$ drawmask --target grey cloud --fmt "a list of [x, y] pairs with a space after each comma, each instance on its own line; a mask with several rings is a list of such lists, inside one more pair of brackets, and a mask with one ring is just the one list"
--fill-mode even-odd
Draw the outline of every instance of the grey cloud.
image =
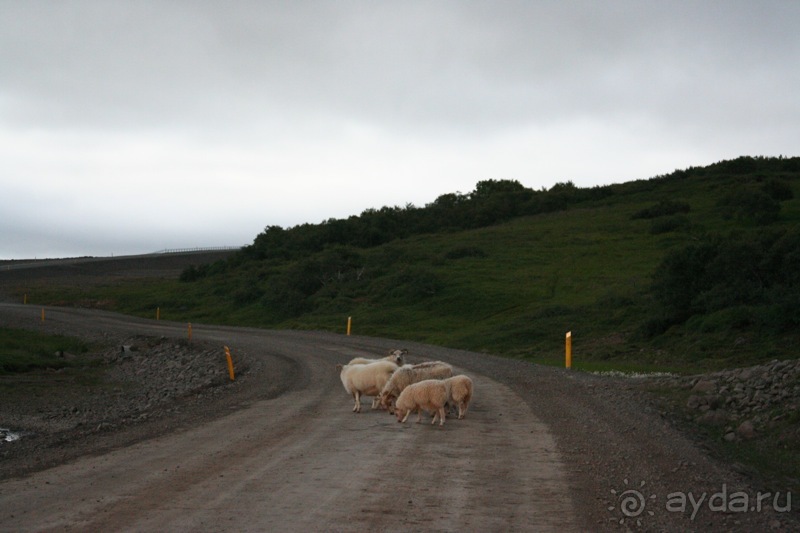
[[[124, 228], [111, 227], [106, 206], [124, 194], [144, 206], [156, 202], [145, 184], [163, 186], [166, 194], [191, 182], [204, 184], [188, 198], [158, 199], [159, 206], [174, 202], [175, 217], [185, 222], [170, 239], [191, 238], [192, 232], [236, 240], [271, 223], [288, 224], [354, 214], [352, 197], [331, 198], [330, 180], [347, 180], [347, 187], [370, 193], [356, 205], [367, 207], [467, 190], [494, 171], [536, 187], [569, 178], [585, 184], [622, 175], [637, 178], [739, 155], [790, 155], [800, 135], [800, 36], [800, 3], [793, 0], [753, 1], [455, 1], [432, 2], [314, 1], [0, 0], [0, 154], [4, 163], [0, 180], [3, 237], [21, 239], [32, 228], [45, 236], [54, 222], [30, 220], [21, 206], [40, 213], [58, 215], [84, 194], [80, 225], [60, 225], [74, 228], [75, 246], [84, 247], [90, 238], [113, 244], [113, 228], [132, 246], [166, 231], [148, 226], [147, 217], [132, 218]], [[245, 196], [238, 232], [218, 233], [219, 222], [196, 210], [211, 210], [209, 196], [235, 202]], [[32, 194], [33, 178], [58, 184], [62, 200]], [[303, 196], [307, 190], [323, 191], [312, 203]], [[11, 248], [6, 239], [0, 243], [0, 256]], [[96, 183], [116, 183], [100, 191]]]
[[790, 34], [799, 12], [794, 3], [706, 3], [577, 3], [537, 2], [443, 3], [301, 2], [297, 3], [47, 2], [32, 10], [27, 3], [11, 3], [2, 34], [3, 64], [10, 66], [3, 89], [15, 105], [4, 113], [10, 121], [61, 122], [65, 125], [168, 127], [269, 123], [291, 113], [344, 116], [409, 128], [431, 126], [494, 128], [540, 120], [556, 120], [600, 108], [665, 107], [664, 101], [676, 99], [703, 107], [721, 90], [735, 97], [738, 87], [749, 88], [751, 70], [780, 69], [787, 56], [797, 58], [797, 39]]

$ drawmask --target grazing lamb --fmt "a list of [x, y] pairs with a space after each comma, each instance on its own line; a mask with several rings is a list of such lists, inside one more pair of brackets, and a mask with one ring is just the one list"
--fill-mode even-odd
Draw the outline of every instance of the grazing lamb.
[[421, 420], [423, 410], [433, 413], [432, 425], [435, 423], [437, 414], [440, 420], [439, 425], [443, 426], [445, 418], [445, 408], [448, 398], [448, 387], [445, 381], [435, 380], [426, 380], [411, 384], [402, 391], [396, 402], [395, 412], [398, 422], [404, 423], [412, 411], [418, 411], [418, 424]]
[[407, 349], [392, 350], [386, 357], [376, 359], [372, 359], [360, 357], [355, 358], [348, 362], [349, 365], [366, 364], [384, 360], [391, 361], [401, 367], [404, 363], [404, 355], [408, 353]]
[[390, 378], [392, 374], [399, 367], [391, 361], [378, 361], [369, 364], [335, 365], [340, 372], [340, 378], [346, 391], [353, 396], [355, 403], [353, 411], [361, 413], [361, 405], [360, 401], [361, 395], [372, 396], [377, 396]]
[[458, 419], [463, 419], [466, 414], [467, 410], [473, 394], [473, 382], [467, 375], [458, 375], [444, 380], [448, 388], [448, 403], [452, 406], [458, 406]]
[[441, 361], [431, 361], [422, 363], [408, 367], [405, 365], [397, 370], [386, 384], [380, 394], [379, 401], [381, 408], [388, 410], [390, 414], [393, 414], [393, 404], [402, 391], [410, 384], [430, 379], [443, 379], [451, 377], [453, 374], [452, 366]]

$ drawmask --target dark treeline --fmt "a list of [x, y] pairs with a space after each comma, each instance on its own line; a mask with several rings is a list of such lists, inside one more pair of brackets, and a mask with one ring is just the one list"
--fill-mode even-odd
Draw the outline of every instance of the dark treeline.
[[[285, 229], [279, 226], [269, 226], [255, 238], [253, 244], [243, 248], [240, 260], [293, 259], [336, 245], [369, 248], [414, 235], [471, 229], [493, 225], [518, 217], [552, 212], [575, 207], [585, 202], [599, 200], [609, 196], [640, 192], [657, 187], [659, 182], [717, 175], [760, 177], [800, 171], [800, 158], [741, 157], [734, 160], [724, 161], [705, 167], [694, 167], [684, 170], [677, 170], [670, 174], [628, 183], [588, 188], [578, 188], [570, 181], [558, 183], [549, 189], [533, 190], [514, 180], [489, 180], [478, 182], [474, 191], [464, 194], [458, 192], [441, 195], [433, 202], [423, 207], [409, 205], [370, 209], [346, 219], [330, 219], [319, 224], [304, 224]], [[735, 189], [741, 198], [730, 198], [730, 203], [767, 203], [766, 210], [775, 208], [760, 190], [753, 193], [747, 185]], [[772, 187], [780, 194], [785, 193], [779, 184]], [[748, 208], [758, 210], [759, 205]]]
[[[318, 224], [307, 223], [288, 228], [272, 225], [256, 236], [253, 242], [227, 261], [227, 266], [253, 261], [272, 260], [284, 261], [299, 259], [331, 247], [370, 248], [415, 235], [466, 230], [502, 223], [517, 217], [553, 212], [578, 207], [582, 204], [610, 197], [651, 191], [666, 181], [729, 175], [733, 187], [719, 203], [731, 217], [757, 217], [762, 223], [774, 220], [780, 207], [778, 203], [791, 194], [791, 189], [778, 179], [783, 174], [800, 172], [800, 158], [774, 158], [745, 156], [703, 167], [692, 167], [645, 180], [588, 188], [578, 188], [570, 181], [557, 183], [549, 189], [536, 190], [525, 187], [516, 180], [488, 180], [478, 182], [473, 192], [444, 194], [422, 208], [413, 205], [373, 208], [344, 219], [330, 219]], [[658, 218], [666, 212], [679, 213], [688, 211], [688, 206], [667, 200], [636, 216], [643, 218]], [[224, 269], [226, 265], [214, 265], [210, 268], [190, 269], [181, 278], [187, 282]]]
[[557, 184], [549, 190], [534, 191], [513, 180], [489, 180], [479, 182], [474, 191], [466, 194], [456, 193], [444, 194], [426, 206], [385, 207], [366, 210], [359, 215], [343, 219], [330, 219], [319, 224], [303, 224], [287, 229], [277, 226], [269, 226], [255, 238], [254, 243], [241, 251], [244, 260], [283, 259], [294, 259], [330, 246], [351, 246], [357, 248], [371, 248], [399, 239], [421, 234], [464, 230], [492, 225], [521, 216], [556, 211], [586, 200], [599, 198], [608, 193], [608, 188], [579, 189], [571, 182]]

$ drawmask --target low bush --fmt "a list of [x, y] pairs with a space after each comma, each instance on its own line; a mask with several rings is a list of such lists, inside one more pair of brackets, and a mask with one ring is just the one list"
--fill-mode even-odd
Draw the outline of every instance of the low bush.
[[682, 213], [688, 213], [691, 209], [688, 203], [671, 200], [663, 200], [650, 207], [638, 211], [632, 215], [631, 219], [650, 219]]

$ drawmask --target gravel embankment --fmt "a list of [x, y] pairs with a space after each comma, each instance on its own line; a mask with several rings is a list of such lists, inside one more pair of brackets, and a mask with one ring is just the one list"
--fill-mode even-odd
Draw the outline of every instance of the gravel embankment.
[[[0, 460], [0, 479], [49, 467], [82, 455], [93, 454], [130, 444], [179, 427], [189, 427], [225, 413], [240, 404], [277, 395], [292, 382], [292, 367], [263, 357], [255, 360], [239, 350], [233, 353], [235, 380], [231, 382], [223, 347], [214, 343], [144, 336], [127, 337], [106, 333], [101, 338], [108, 347], [95, 355], [93, 364], [86, 368], [86, 376], [78, 369], [7, 377], [1, 380], [3, 398], [0, 412]], [[255, 387], [252, 382], [269, 370], [271, 382], [262, 388]], [[87, 340], [98, 341], [97, 335], [86, 335]], [[75, 356], [64, 353], [67, 360]]]

